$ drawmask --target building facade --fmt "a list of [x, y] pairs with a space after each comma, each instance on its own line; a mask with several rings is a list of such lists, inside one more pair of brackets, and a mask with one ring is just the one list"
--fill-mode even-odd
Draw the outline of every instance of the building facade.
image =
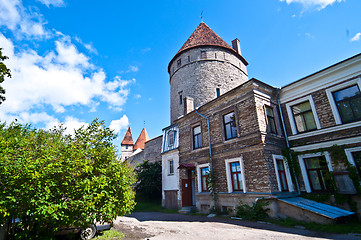
[[[202, 212], [209, 212], [214, 206], [226, 212], [233, 209], [241, 202], [251, 204], [260, 198], [279, 199], [297, 196], [301, 193], [334, 193], [349, 194], [361, 210], [361, 200], [357, 193], [361, 193], [360, 183], [361, 169], [361, 54], [357, 55], [281, 88], [275, 88], [256, 79], [248, 79], [246, 67], [247, 63], [241, 55], [238, 40], [234, 41], [232, 48], [227, 44], [206, 25], [202, 22], [169, 64], [171, 92], [171, 126], [163, 129], [162, 152], [163, 176], [163, 206], [170, 208], [195, 207]], [[277, 217], [277, 201], [272, 202], [273, 215]]]

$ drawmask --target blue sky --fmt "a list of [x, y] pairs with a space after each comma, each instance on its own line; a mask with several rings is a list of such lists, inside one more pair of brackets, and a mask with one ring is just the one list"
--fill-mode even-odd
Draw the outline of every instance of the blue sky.
[[135, 141], [145, 125], [150, 138], [160, 135], [163, 128], [169, 125], [169, 77], [166, 66], [201, 21], [200, 15], [203, 10], [203, 21], [229, 44], [235, 38], [240, 39], [242, 54], [249, 63], [248, 69], [249, 77], [253, 77], [277, 87], [282, 86], [359, 53], [361, 48], [361, 23], [360, 18], [361, 0], [225, 0], [125, 1], [106, 0], [100, 1], [76, 0], [0, 0], [0, 46], [5, 54], [11, 58], [5, 62], [12, 71], [13, 77], [3, 83], [7, 99], [0, 107], [0, 120], [9, 122], [16, 118], [22, 123], [30, 123], [39, 128], [49, 128], [61, 122], [67, 126], [69, 131], [98, 118], [104, 121], [120, 135], [116, 143], [120, 142], [129, 124]]

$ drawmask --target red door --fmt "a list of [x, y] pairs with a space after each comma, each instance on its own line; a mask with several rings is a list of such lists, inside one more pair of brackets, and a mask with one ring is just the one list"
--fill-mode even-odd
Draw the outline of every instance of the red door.
[[188, 206], [192, 206], [193, 205], [192, 196], [192, 179], [182, 179], [182, 206], [184, 207]]

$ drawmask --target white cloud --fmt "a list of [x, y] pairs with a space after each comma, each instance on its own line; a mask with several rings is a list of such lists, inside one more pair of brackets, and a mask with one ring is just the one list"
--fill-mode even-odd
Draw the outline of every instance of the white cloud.
[[361, 33], [357, 33], [354, 37], [350, 39], [351, 42], [358, 41], [360, 40], [361, 34]]
[[125, 115], [123, 115], [120, 119], [111, 121], [110, 125], [109, 126], [109, 127], [112, 131], [113, 129], [115, 133], [118, 134], [122, 129], [126, 129], [129, 125], [129, 121], [127, 116]]
[[42, 16], [36, 12], [34, 12], [32, 8], [27, 9], [23, 6], [22, 1], [18, 0], [0, 0], [0, 26], [5, 26], [9, 29], [14, 32], [14, 34], [19, 38], [28, 37], [35, 37], [37, 38], [48, 37], [52, 34], [45, 30], [44, 26], [46, 23], [42, 18]]
[[299, 3], [303, 5], [306, 8], [314, 6], [318, 6], [320, 10], [328, 6], [329, 5], [331, 5], [336, 2], [341, 2], [345, 0], [280, 0], [281, 2], [286, 1], [288, 5], [289, 4], [294, 3]]
[[141, 97], [141, 95], [139, 94], [137, 94], [133, 97], [136, 99], [140, 99]]
[[65, 112], [65, 107], [78, 104], [92, 107], [98, 99], [109, 104], [109, 108], [120, 111], [125, 103], [130, 92], [129, 87], [136, 79], [124, 80], [117, 76], [111, 81], [106, 82], [106, 75], [102, 69], [96, 69], [93, 65], [89, 63], [89, 58], [78, 51], [74, 45], [66, 40], [62, 39], [55, 41], [56, 49], [48, 51], [46, 55], [42, 56], [32, 49], [15, 51], [14, 44], [0, 33], [0, 44], [3, 48], [3, 53], [10, 58], [6, 62], [7, 67], [11, 69], [12, 73], [12, 78], [4, 82], [3, 86], [6, 90], [6, 96], [7, 100], [1, 105], [0, 112], [11, 114], [27, 111], [33, 111], [46, 106], [51, 106], [53, 110], [59, 113]]
[[48, 7], [52, 5], [56, 7], [60, 7], [65, 5], [63, 0], [37, 0], [37, 1], [42, 3]]
[[138, 72], [139, 70], [140, 69], [136, 66], [131, 66], [133, 65], [129, 66], [129, 68], [127, 72]]

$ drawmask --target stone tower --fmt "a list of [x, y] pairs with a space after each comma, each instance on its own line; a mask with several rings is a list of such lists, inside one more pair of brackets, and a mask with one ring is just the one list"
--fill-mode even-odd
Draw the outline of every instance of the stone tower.
[[168, 66], [168, 71], [170, 75], [171, 98], [171, 124], [182, 115], [214, 99], [220, 95], [234, 88], [248, 80], [247, 68], [248, 62], [242, 57], [238, 38], [232, 41], [232, 48], [202, 21], [196, 29], [170, 62]]

